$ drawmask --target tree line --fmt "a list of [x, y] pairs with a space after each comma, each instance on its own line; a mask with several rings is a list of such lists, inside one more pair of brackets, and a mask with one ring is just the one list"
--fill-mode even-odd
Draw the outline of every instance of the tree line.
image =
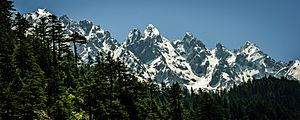
[[[300, 113], [299, 102], [300, 98], [300, 87], [299, 82], [287, 80], [283, 78], [265, 77], [259, 80], [254, 80], [234, 87], [230, 90], [215, 91], [188, 89], [176, 83], [169, 85], [163, 82], [158, 84], [152, 79], [141, 81], [136, 77], [131, 72], [122, 61], [113, 59], [110, 53], [99, 53], [96, 57], [95, 62], [90, 55], [88, 61], [89, 62], [79, 65], [80, 56], [76, 52], [76, 45], [86, 43], [86, 39], [78, 33], [74, 33], [67, 38], [65, 34], [63, 25], [54, 14], [49, 19], [41, 18], [39, 23], [35, 26], [29, 23], [21, 14], [16, 12], [13, 7], [13, 2], [8, 0], [1, 0], [0, 3], [0, 113], [0, 119], [6, 120], [15, 119], [52, 119], [57, 120], [78, 119], [89, 120], [112, 119], [121, 119], [142, 120], [146, 119], [177, 120], [186, 120], [190, 119], [197, 120], [248, 119], [300, 119]], [[74, 47], [72, 51], [68, 43], [72, 43]]]

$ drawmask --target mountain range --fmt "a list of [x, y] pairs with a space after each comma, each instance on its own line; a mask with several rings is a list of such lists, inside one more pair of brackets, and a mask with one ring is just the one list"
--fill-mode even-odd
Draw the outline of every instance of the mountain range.
[[[65, 29], [66, 37], [72, 33], [77, 32], [87, 38], [87, 44], [77, 45], [77, 52], [81, 58], [81, 63], [87, 63], [89, 55], [94, 59], [99, 52], [112, 55], [114, 59], [123, 61], [140, 80], [153, 79], [158, 83], [164, 82], [168, 85], [177, 82], [188, 88], [215, 89], [219, 87], [225, 88], [229, 88], [236, 84], [250, 80], [257, 79], [270, 75], [277, 77], [286, 77], [293, 80], [300, 80], [300, 60], [294, 60], [287, 63], [277, 61], [262, 51], [260, 49], [256, 44], [248, 41], [238, 49], [231, 51], [220, 43], [217, 43], [215, 48], [209, 48], [200, 40], [187, 31], [181, 40], [169, 40], [159, 32], [158, 28], [151, 24], [146, 27], [144, 31], [135, 28], [131, 30], [123, 43], [119, 43], [108, 31], [88, 20], [82, 20], [78, 22], [71, 19], [66, 15], [62, 15], [59, 19], [63, 24]], [[46, 9], [39, 9], [33, 12], [24, 14], [27, 20], [34, 24], [39, 23], [41, 18], [48, 18], [53, 14]], [[70, 47], [74, 47], [71, 43]]]

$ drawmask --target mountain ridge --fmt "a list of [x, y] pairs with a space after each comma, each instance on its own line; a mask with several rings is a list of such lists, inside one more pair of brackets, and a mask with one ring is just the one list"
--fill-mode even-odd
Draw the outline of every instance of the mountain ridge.
[[[86, 37], [89, 43], [79, 46], [77, 51], [81, 57], [82, 62], [86, 64], [89, 54], [94, 59], [99, 52], [110, 53], [114, 59], [121, 59], [139, 78], [144, 80], [149, 78], [154, 79], [159, 83], [164, 82], [171, 85], [174, 82], [178, 82], [183, 86], [196, 88], [215, 89], [218, 87], [229, 88], [235, 84], [263, 77], [269, 75], [280, 77], [286, 77], [299, 80], [300, 67], [299, 69], [299, 60], [294, 60], [291, 65], [274, 60], [268, 55], [259, 49], [256, 44], [248, 41], [241, 47], [232, 51], [228, 49], [220, 43], [217, 43], [215, 48], [207, 48], [205, 44], [197, 38], [192, 35], [192, 33], [186, 32], [182, 40], [170, 40], [163, 36], [153, 24], [149, 24], [143, 32], [136, 28], [132, 29], [123, 43], [119, 43], [108, 31], [90, 21], [85, 20], [81, 20], [78, 22], [72, 20], [66, 15], [62, 15], [59, 19], [64, 24], [67, 36], [77, 31], [78, 32]], [[51, 13], [46, 9], [39, 9], [32, 13], [25, 14], [26, 19], [33, 23], [39, 22], [40, 18], [49, 16]]]

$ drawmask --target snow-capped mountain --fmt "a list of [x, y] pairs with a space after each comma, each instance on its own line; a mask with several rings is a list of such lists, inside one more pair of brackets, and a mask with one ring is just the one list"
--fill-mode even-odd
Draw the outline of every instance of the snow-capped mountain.
[[130, 32], [127, 39], [123, 44], [124, 48], [130, 51], [138, 58], [141, 63], [145, 65], [149, 74], [152, 75], [157, 82], [161, 82], [163, 81], [167, 83], [171, 83], [176, 81], [183, 84], [187, 84], [190, 79], [198, 79], [199, 77], [194, 74], [190, 66], [184, 57], [182, 57], [172, 44], [172, 42], [160, 34], [157, 28], [150, 23], [145, 30], [143, 35], [140, 34], [139, 30], [135, 29]]
[[78, 50], [77, 51], [82, 58], [83, 62], [87, 62], [88, 55], [92, 56], [93, 60], [95, 57], [99, 52], [108, 53], [113, 53], [120, 45], [117, 40], [113, 38], [110, 34], [110, 32], [103, 29], [98, 25], [94, 25], [91, 21], [84, 20], [77, 22], [71, 20], [68, 16], [64, 15], [59, 18], [60, 21], [62, 21], [66, 29], [66, 34], [70, 35], [71, 34], [75, 32], [77, 32], [82, 35], [88, 40], [87, 44], [77, 45]]
[[[131, 30], [123, 43], [119, 43], [116, 39], [113, 38], [109, 31], [105, 30], [101, 27], [92, 23], [91, 21], [84, 20], [77, 22], [70, 19], [66, 14], [58, 18], [64, 25], [66, 33], [66, 37], [72, 33], [77, 32], [87, 38], [88, 42], [87, 44], [77, 45], [78, 49], [77, 51], [80, 55], [82, 62], [86, 64], [89, 54], [94, 60], [96, 55], [100, 52], [112, 55], [114, 59], [117, 59], [122, 61], [135, 73], [137, 77], [143, 80], [150, 78], [155, 79], [158, 83], [163, 82], [170, 84], [174, 82], [178, 82], [183, 86], [190, 88], [198, 88], [215, 89], [218, 87], [228, 88], [235, 84], [238, 84], [242, 82], [263, 77], [267, 75], [272, 75], [278, 77], [286, 77], [293, 79], [300, 80], [300, 61], [296, 60], [288, 64], [276, 61], [258, 48], [255, 44], [248, 41], [241, 48], [231, 51], [219, 42], [215, 48], [207, 48], [204, 43], [192, 35], [192, 33], [186, 33], [181, 40], [169, 40], [159, 32], [158, 28], [151, 24], [148, 25], [143, 32], [136, 28]], [[35, 23], [40, 22], [42, 18], [48, 18], [52, 14], [45, 9], [39, 9], [32, 13], [25, 14], [25, 16], [30, 22]]]

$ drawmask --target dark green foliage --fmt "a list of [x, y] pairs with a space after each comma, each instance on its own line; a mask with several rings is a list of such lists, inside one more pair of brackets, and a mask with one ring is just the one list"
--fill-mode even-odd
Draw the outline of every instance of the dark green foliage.
[[240, 119], [244, 118], [251, 119], [299, 119], [300, 115], [299, 108], [300, 105], [298, 101], [300, 100], [300, 83], [297, 81], [293, 81], [282, 78], [280, 79], [272, 77], [265, 77], [260, 80], [256, 80], [241, 85], [230, 90], [230, 92], [228, 93], [230, 105], [230, 115], [232, 119]]
[[176, 120], [174, 119], [182, 120], [183, 118], [182, 100], [182, 95], [181, 91], [182, 92], [180, 87], [178, 83], [176, 82], [177, 83], [173, 84], [169, 92], [169, 98], [171, 110], [170, 112], [172, 119]]
[[200, 105], [198, 109], [197, 114], [198, 114], [197, 117], [198, 118], [202, 120], [220, 120], [224, 119], [224, 115], [222, 114], [224, 114], [220, 105], [220, 104], [217, 103], [215, 99], [217, 99], [217, 97], [213, 97], [214, 94], [212, 94], [205, 92], [206, 93], [202, 93], [202, 97], [200, 101], [199, 102]]
[[13, 53], [15, 41], [12, 30], [11, 31], [12, 25], [12, 21], [11, 17], [13, 8], [12, 2], [8, 0], [1, 0], [0, 3], [0, 82], [1, 80], [0, 87], [0, 119], [5, 119], [16, 118], [13, 116], [17, 107], [14, 106], [14, 104], [18, 104], [13, 100], [18, 97], [16, 93], [19, 89], [15, 89], [16, 85], [20, 89], [21, 84], [20, 80], [17, 78], [15, 65], [13, 63]]
[[21, 86], [14, 87], [19, 89], [18, 94], [19, 100], [15, 100], [21, 105], [17, 107], [19, 107], [21, 116], [27, 119], [32, 119], [37, 118], [36, 112], [37, 112], [42, 109], [45, 105], [44, 104], [45, 101], [44, 86], [42, 83], [43, 78], [43, 72], [40, 68], [36, 62], [36, 58], [33, 54], [33, 50], [31, 45], [32, 41], [31, 40], [31, 36], [25, 36], [25, 33], [29, 26], [28, 22], [19, 14], [17, 14], [16, 23], [16, 30], [17, 36], [16, 40], [17, 40], [15, 47], [14, 54], [14, 63], [16, 67], [16, 71], [18, 78], [22, 84]]

